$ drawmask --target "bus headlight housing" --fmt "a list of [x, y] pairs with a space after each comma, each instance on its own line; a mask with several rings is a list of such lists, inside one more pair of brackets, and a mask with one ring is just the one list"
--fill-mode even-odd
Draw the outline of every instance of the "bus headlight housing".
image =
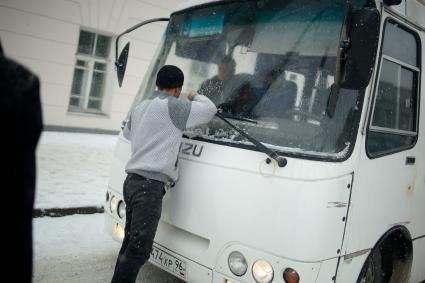
[[125, 201], [120, 201], [118, 205], [118, 215], [120, 218], [124, 218], [126, 214], [126, 206], [124, 202]]
[[229, 268], [233, 274], [237, 276], [241, 276], [245, 274], [248, 268], [248, 266], [245, 258], [242, 253], [241, 253], [237, 251], [232, 251], [234, 252], [231, 252], [228, 258], [228, 264]]
[[259, 283], [268, 283], [272, 281], [274, 276], [274, 272], [272, 267], [267, 261], [263, 260], [257, 260], [253, 265], [252, 269], [252, 273], [255, 280]]
[[110, 209], [113, 214], [117, 209], [118, 205], [118, 198], [114, 196], [112, 196], [110, 203]]

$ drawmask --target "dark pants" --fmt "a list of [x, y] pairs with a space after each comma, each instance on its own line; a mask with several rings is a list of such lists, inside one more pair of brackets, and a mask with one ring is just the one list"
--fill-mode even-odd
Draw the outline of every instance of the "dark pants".
[[125, 236], [118, 256], [112, 281], [114, 283], [135, 282], [140, 268], [149, 258], [152, 249], [153, 241], [161, 214], [162, 206], [162, 199], [165, 192], [164, 187], [164, 183], [151, 179], [147, 179], [136, 174], [128, 174], [124, 184], [123, 193], [126, 206], [126, 215]]

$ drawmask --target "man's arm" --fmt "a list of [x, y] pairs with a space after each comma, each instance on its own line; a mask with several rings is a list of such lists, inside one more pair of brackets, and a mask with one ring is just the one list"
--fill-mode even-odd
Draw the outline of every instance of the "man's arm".
[[202, 124], [209, 122], [214, 116], [217, 110], [213, 102], [206, 97], [202, 95], [197, 94], [194, 92], [190, 92], [188, 96], [188, 100], [184, 99], [178, 99], [172, 98], [168, 100], [169, 115], [175, 127], [183, 131], [187, 128], [193, 127]]
[[212, 119], [217, 112], [217, 109], [214, 103], [208, 98], [206, 96], [195, 93], [190, 93], [188, 97], [189, 100], [192, 100], [190, 112], [186, 124], [186, 128], [190, 128], [199, 125], [207, 123]]

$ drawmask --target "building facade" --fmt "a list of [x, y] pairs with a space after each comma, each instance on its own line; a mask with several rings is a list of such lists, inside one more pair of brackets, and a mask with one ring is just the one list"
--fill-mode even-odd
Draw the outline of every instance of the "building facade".
[[39, 76], [41, 83], [41, 95], [45, 127], [76, 130], [118, 131], [136, 93], [164, 31], [166, 23], [152, 23], [121, 38], [119, 49], [123, 47], [127, 40], [131, 40], [130, 53], [126, 74], [122, 87], [118, 87], [114, 66], [115, 54], [115, 37], [128, 28], [144, 20], [159, 17], [168, 17], [173, 9], [184, 0], [0, 0], [0, 38], [4, 53], [9, 57], [23, 64]]

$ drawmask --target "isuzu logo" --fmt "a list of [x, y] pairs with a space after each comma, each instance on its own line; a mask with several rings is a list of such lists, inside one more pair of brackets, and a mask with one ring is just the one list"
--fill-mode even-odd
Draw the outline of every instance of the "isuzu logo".
[[179, 152], [183, 154], [192, 156], [199, 157], [201, 156], [203, 150], [203, 146], [198, 146], [200, 145], [193, 144], [186, 142], [182, 142], [180, 145], [180, 147]]

